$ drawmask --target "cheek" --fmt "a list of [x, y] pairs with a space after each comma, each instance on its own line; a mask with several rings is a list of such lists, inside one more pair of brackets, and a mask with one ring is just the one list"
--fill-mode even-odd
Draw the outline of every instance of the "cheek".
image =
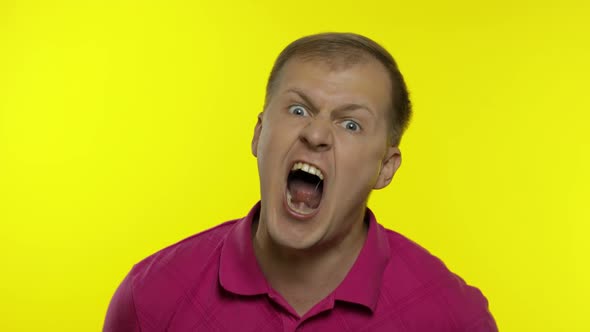
[[269, 130], [268, 126], [264, 126], [261, 130], [258, 145], [259, 153], [264, 154], [264, 150], [265, 151], [269, 141], [269, 134], [270, 128]]
[[268, 123], [262, 128], [258, 144], [259, 164], [273, 164], [273, 165], [287, 153], [294, 136], [292, 131], [289, 131], [287, 126], [283, 123], [277, 122], [271, 122], [273, 123]]
[[380, 151], [366, 147], [373, 145], [366, 142], [360, 144], [357, 144], [352, 148], [347, 151], [341, 151], [343, 156], [340, 160], [345, 169], [346, 177], [350, 179], [354, 179], [356, 186], [363, 187], [368, 187], [372, 188], [376, 182], [381, 168], [381, 158]]
[[271, 118], [267, 119], [262, 127], [259, 140], [260, 140], [259, 144], [259, 148], [263, 150], [267, 150], [269, 146], [273, 144], [276, 139], [277, 131], [276, 124]]
[[270, 117], [266, 126], [261, 133], [261, 140], [263, 140], [265, 145], [274, 152], [280, 153], [283, 149], [288, 148], [291, 143], [297, 138], [301, 125], [301, 123], [294, 122], [293, 119], [285, 118], [281, 118], [280, 116]]

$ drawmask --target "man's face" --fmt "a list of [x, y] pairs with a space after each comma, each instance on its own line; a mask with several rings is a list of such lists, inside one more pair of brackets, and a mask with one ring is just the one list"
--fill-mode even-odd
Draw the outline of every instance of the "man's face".
[[388, 129], [391, 83], [384, 67], [373, 58], [344, 68], [334, 69], [323, 61], [304, 61], [294, 57], [288, 61], [283, 68], [276, 86], [264, 112], [259, 115], [252, 144], [253, 154], [257, 157], [261, 188], [261, 204], [260, 220], [272, 241], [284, 247], [296, 249], [307, 249], [343, 239], [348, 235], [361, 228], [367, 200], [371, 190], [386, 187], [402, 161], [399, 149], [388, 144]]

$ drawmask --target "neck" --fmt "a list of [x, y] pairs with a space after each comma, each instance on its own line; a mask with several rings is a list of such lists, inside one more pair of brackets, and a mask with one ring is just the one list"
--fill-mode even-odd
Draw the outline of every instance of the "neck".
[[365, 242], [367, 230], [362, 217], [354, 225], [352, 229], [340, 238], [331, 241], [311, 248], [303, 249], [296, 249], [283, 247], [272, 240], [267, 233], [263, 219], [253, 226], [253, 234], [255, 234], [253, 241], [255, 254], [263, 273], [273, 289], [280, 293], [291, 306], [301, 315], [306, 312], [318, 302], [327, 296], [342, 282], [356, 260]]

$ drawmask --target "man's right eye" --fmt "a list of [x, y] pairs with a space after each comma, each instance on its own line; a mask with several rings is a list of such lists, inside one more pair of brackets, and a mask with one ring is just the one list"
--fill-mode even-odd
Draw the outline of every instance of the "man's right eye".
[[308, 114], [307, 110], [303, 107], [299, 105], [294, 105], [289, 107], [289, 113], [300, 116], [307, 116]]

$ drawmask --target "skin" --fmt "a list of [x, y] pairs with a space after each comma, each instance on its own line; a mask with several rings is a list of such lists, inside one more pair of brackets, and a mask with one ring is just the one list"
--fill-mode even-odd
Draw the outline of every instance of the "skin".
[[[257, 157], [261, 189], [261, 209], [258, 221], [253, 227], [253, 240], [255, 253], [262, 270], [272, 287], [301, 315], [332, 292], [342, 281], [358, 256], [366, 237], [366, 227], [363, 221], [368, 198], [372, 190], [387, 187], [401, 163], [401, 153], [398, 147], [389, 145], [388, 114], [391, 102], [391, 82], [384, 67], [376, 60], [367, 56], [362, 62], [352, 65], [335, 67], [318, 60], [290, 59], [282, 69], [277, 85], [263, 112], [259, 114], [252, 143], [252, 153]], [[284, 203], [288, 172], [295, 161], [304, 161], [320, 167], [325, 177], [322, 200], [317, 213], [310, 218], [300, 218], [289, 213]]]

